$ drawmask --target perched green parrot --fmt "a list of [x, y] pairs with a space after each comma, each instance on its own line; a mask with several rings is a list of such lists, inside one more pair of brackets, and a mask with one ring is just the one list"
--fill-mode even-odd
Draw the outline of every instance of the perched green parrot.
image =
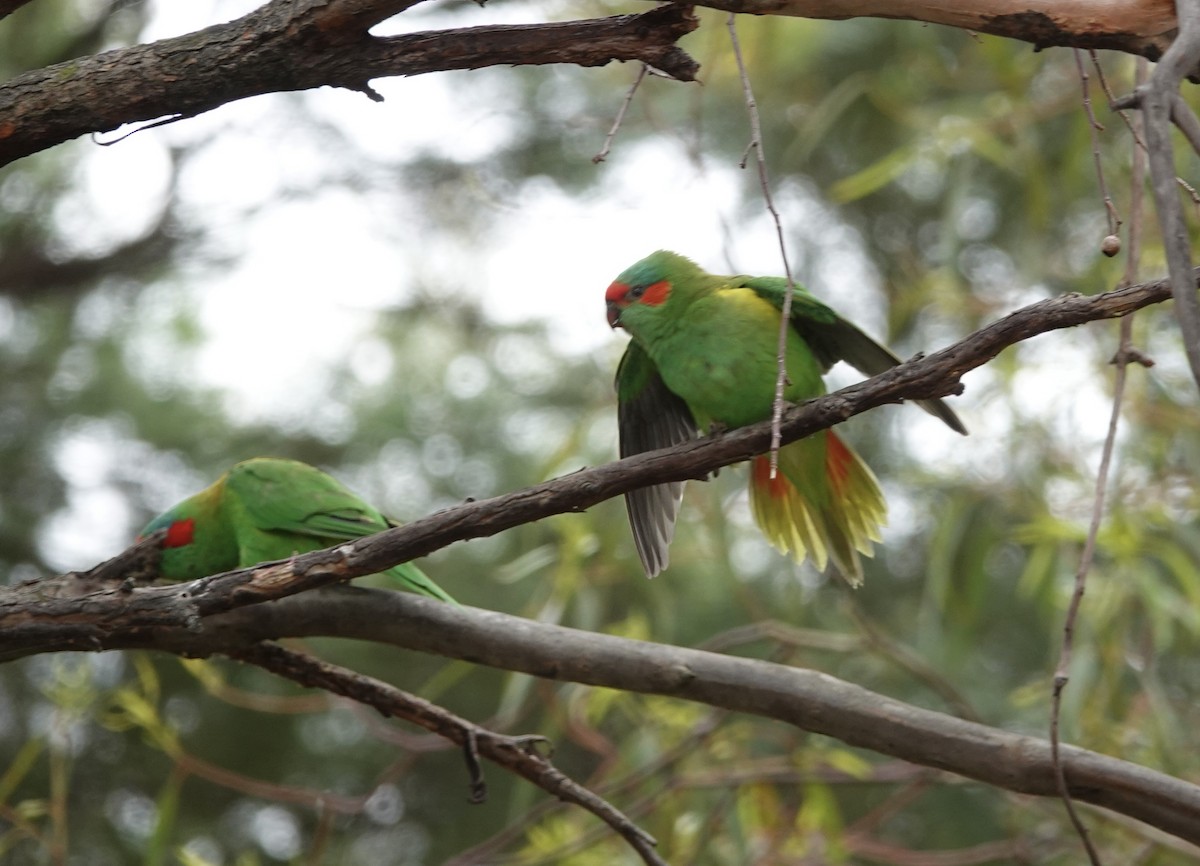
[[[621, 457], [678, 444], [715, 425], [730, 429], [770, 418], [776, 387], [778, 335], [787, 282], [784, 278], [710, 275], [684, 256], [659, 250], [626, 269], [606, 290], [608, 324], [626, 329], [632, 338], [616, 372]], [[822, 570], [830, 559], [852, 586], [863, 580], [859, 552], [870, 555], [887, 510], [875, 476], [854, 451], [829, 429], [784, 446], [779, 453], [779, 474], [771, 478], [769, 457], [761, 455], [751, 462], [750, 497], [753, 514], [770, 543], [799, 562], [807, 556]], [[785, 358], [787, 377], [784, 398], [793, 404], [825, 394], [822, 375], [840, 359], [871, 376], [899, 364], [899, 359], [801, 287], [794, 287]], [[635, 490], [626, 495], [627, 509], [641, 563], [651, 578], [665, 568], [683, 487], [679, 482]], [[966, 435], [965, 426], [942, 400], [927, 400], [920, 405], [958, 432]]]
[[[162, 576], [174, 580], [190, 580], [268, 561], [275, 561], [369, 535], [396, 525], [326, 473], [298, 461], [273, 458], [255, 458], [238, 463], [212, 485], [152, 520], [142, 531], [141, 537], [166, 528], [161, 564]], [[455, 601], [412, 563], [405, 563], [383, 572], [407, 589], [449, 602]]]

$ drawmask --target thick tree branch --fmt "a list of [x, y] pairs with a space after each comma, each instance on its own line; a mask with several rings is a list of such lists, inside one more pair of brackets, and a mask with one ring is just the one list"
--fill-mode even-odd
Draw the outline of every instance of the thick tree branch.
[[260, 94], [331, 86], [360, 90], [378, 99], [368, 83], [374, 78], [493, 66], [564, 63], [593, 66], [616, 60], [640, 60], [685, 81], [693, 78], [698, 65], [673, 43], [697, 25], [689, 6], [662, 6], [642, 14], [551, 24], [467, 28], [384, 37], [371, 37], [366, 28], [413, 3], [394, 0], [274, 0], [242, 18], [187, 35], [74, 60], [23, 74], [0, 86], [0, 166], [80, 135], [111, 130], [127, 123], [166, 117], [191, 117], [232, 101]]
[[[43, 581], [0, 589], [0, 660], [47, 651], [103, 649], [119, 633], [155, 627], [198, 624], [203, 618], [244, 606], [262, 603], [383, 570], [402, 562], [425, 556], [454, 542], [487, 536], [556, 514], [580, 510], [647, 484], [707, 477], [711, 471], [764, 453], [770, 445], [771, 423], [767, 421], [720, 435], [628, 458], [489, 499], [469, 502], [361, 540], [286, 560], [209, 577], [188, 584], [108, 589], [80, 598], [48, 598]], [[915, 358], [885, 373], [788, 410], [781, 426], [784, 445], [883, 404], [945, 396], [961, 391], [961, 376], [989, 361], [1007, 347], [1032, 336], [1101, 319], [1116, 318], [1171, 297], [1169, 282], [1164, 279], [1092, 296], [1068, 294], [1029, 305], [930, 356]]]
[[[643, 14], [564, 23], [470, 28], [387, 37], [371, 37], [368, 28], [417, 4], [421, 0], [271, 0], [245, 17], [172, 39], [112, 51], [28, 72], [0, 86], [0, 165], [85, 134], [112, 130], [131, 122], [191, 117], [232, 101], [266, 93], [332, 86], [358, 90], [378, 99], [369, 82], [374, 78], [503, 65], [566, 63], [590, 66], [617, 60], [639, 60], [682, 80], [693, 80], [698, 65], [674, 43], [697, 25], [690, 5], [667, 4]], [[1030, 42], [1037, 47], [1109, 48], [1158, 60], [1171, 43], [1176, 27], [1174, 0], [705, 0], [701, 5], [732, 12], [838, 19], [876, 17], [936, 23]], [[0, 18], [22, 4], [21, 0], [0, 0]]]
[[910, 20], [937, 24], [1029, 42], [1039, 49], [1058, 46], [1117, 50], [1157, 60], [1168, 47], [1176, 29], [1174, 0], [705, 0], [697, 5], [733, 12], [761, 15], [777, 15], [836, 20], [864, 17]]
[[[1049, 743], [901, 702], [818, 672], [762, 661], [591, 633], [471, 608], [461, 608], [410, 594], [350, 587], [333, 588], [207, 619], [199, 629], [167, 628], [123, 634], [105, 645], [162, 649], [186, 655], [234, 654], [261, 640], [280, 637], [341, 636], [383, 643], [547, 678], [672, 697], [771, 718], [860, 747], [917, 764], [942, 769], [1017, 793], [1057, 797]], [[1200, 787], [1137, 765], [1080, 748], [1062, 746], [1059, 753], [1072, 797], [1143, 821], [1193, 843], [1200, 843]]]

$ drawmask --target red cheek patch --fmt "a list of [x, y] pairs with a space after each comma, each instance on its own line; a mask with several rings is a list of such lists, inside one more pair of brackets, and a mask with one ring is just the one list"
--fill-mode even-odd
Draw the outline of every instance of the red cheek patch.
[[173, 548], [186, 546], [192, 543], [194, 537], [195, 519], [190, 518], [174, 522], [168, 528], [164, 546], [168, 548]]
[[672, 287], [669, 281], [663, 280], [648, 286], [645, 290], [641, 298], [641, 302], [650, 306], [656, 306], [660, 305], [666, 301], [670, 294]]

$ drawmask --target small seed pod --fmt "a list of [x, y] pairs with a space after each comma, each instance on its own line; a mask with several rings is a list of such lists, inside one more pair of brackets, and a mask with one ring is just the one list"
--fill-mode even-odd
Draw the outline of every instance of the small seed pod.
[[1101, 249], [1102, 253], [1108, 257], [1112, 257], [1118, 254], [1121, 249], [1121, 242], [1120, 237], [1114, 234], [1105, 237], [1102, 242]]

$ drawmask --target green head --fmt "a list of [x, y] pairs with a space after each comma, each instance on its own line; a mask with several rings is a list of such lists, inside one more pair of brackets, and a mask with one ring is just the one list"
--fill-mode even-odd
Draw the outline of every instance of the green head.
[[611, 327], [623, 327], [635, 331], [641, 323], [675, 314], [707, 284], [710, 276], [688, 258], [666, 250], [659, 250], [639, 261], [622, 272], [606, 291], [607, 318]]
[[239, 556], [235, 534], [221, 505], [225, 477], [214, 485], [182, 502], [155, 518], [142, 529], [139, 539], [160, 530], [166, 529], [166, 537], [163, 543], [160, 570], [164, 578], [180, 581], [191, 580], [237, 568]]

